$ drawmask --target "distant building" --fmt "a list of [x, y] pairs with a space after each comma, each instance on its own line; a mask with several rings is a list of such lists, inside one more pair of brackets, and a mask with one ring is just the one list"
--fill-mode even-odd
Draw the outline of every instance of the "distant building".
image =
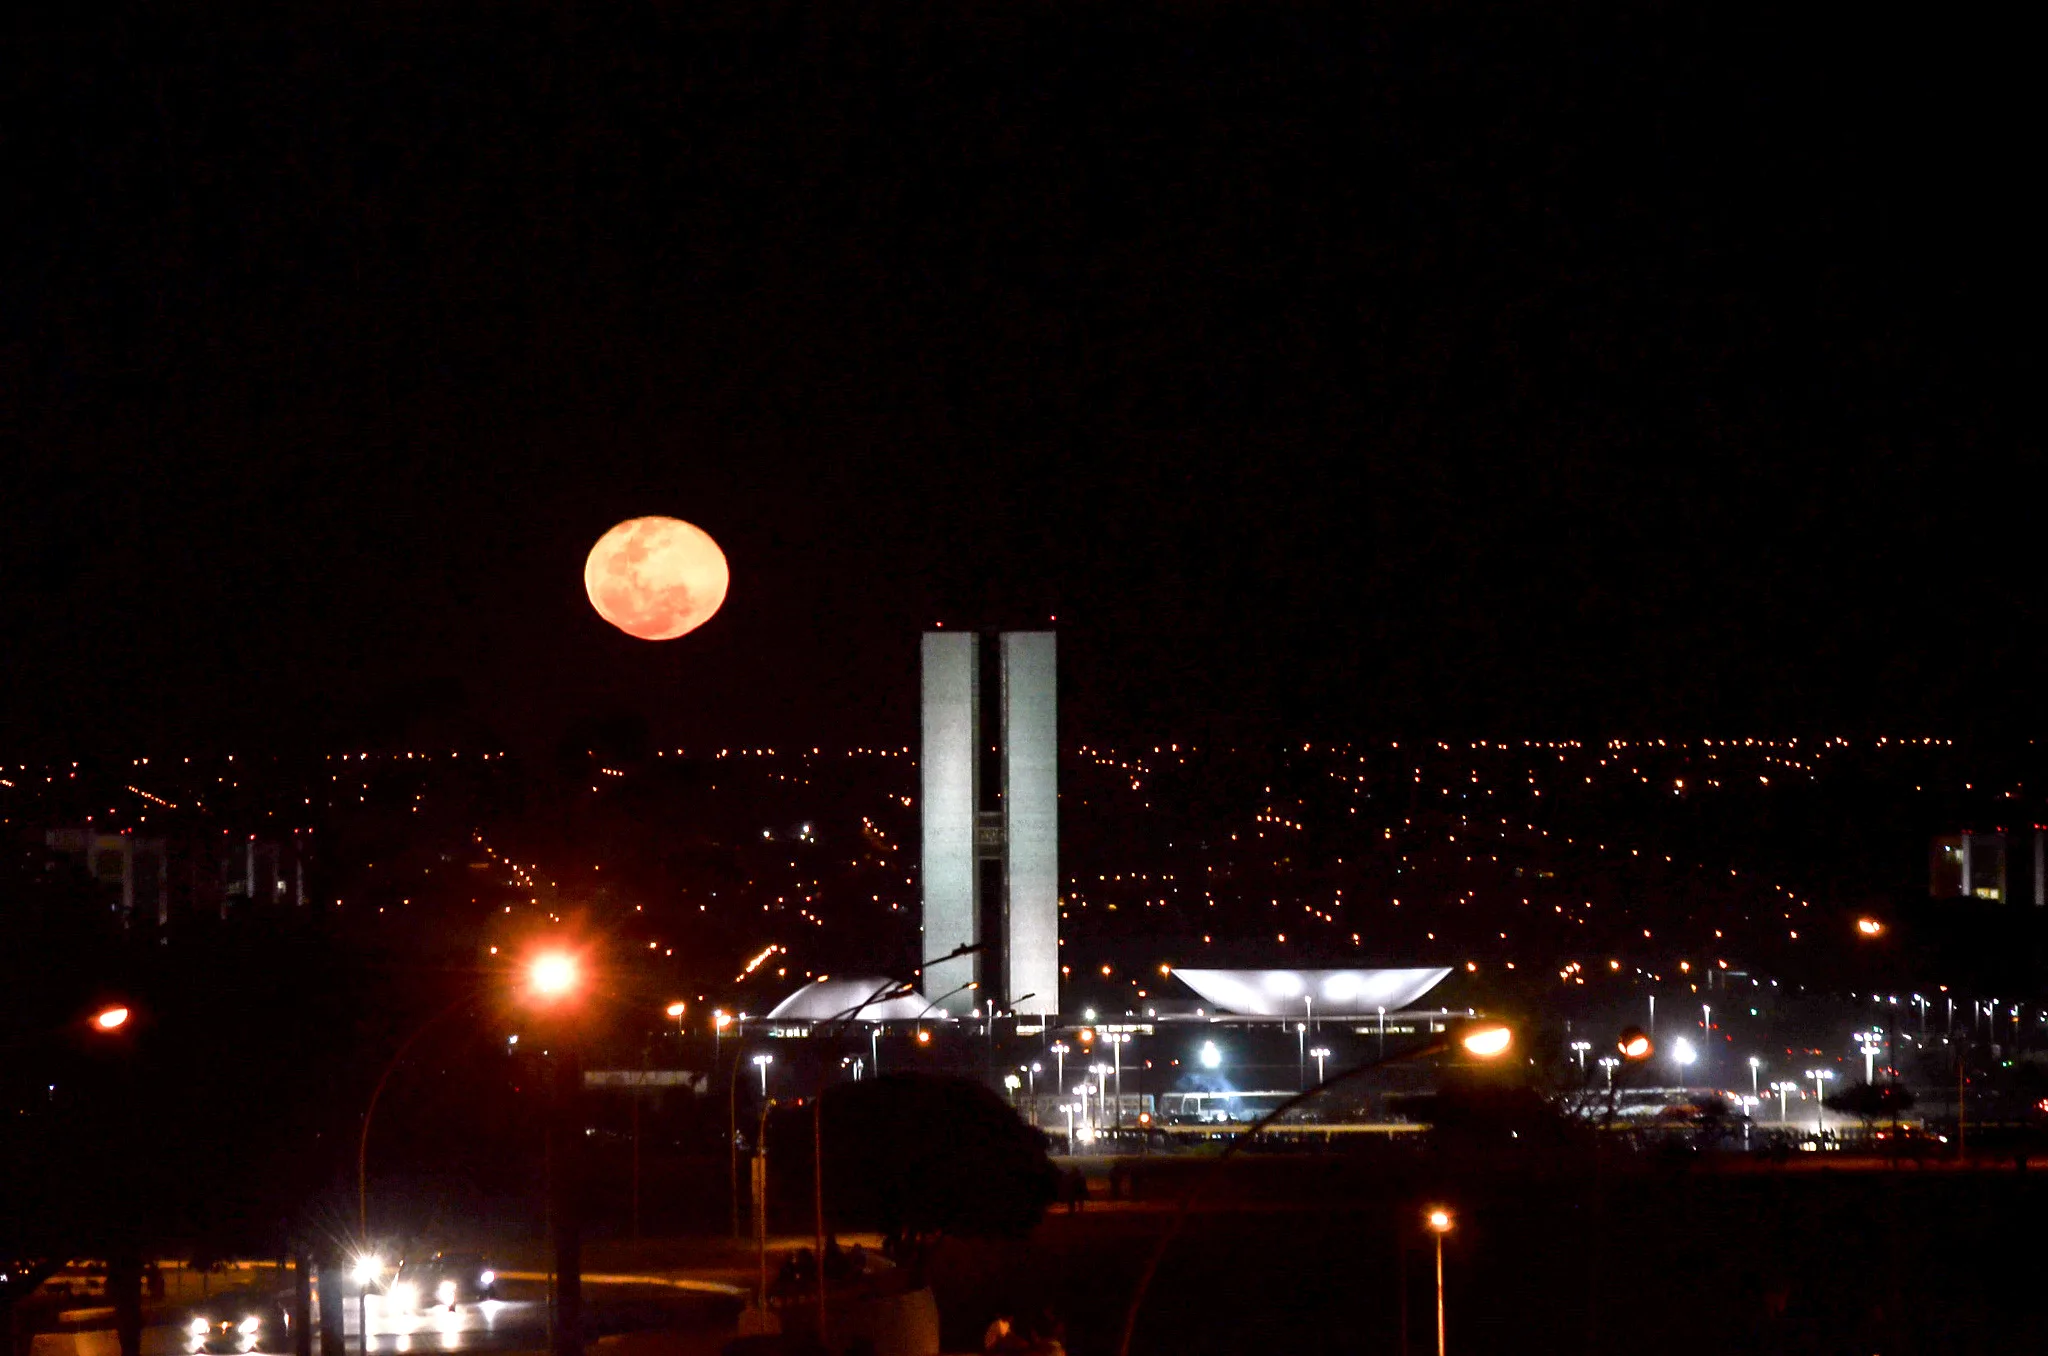
[[1963, 898], [1995, 903], [2014, 902], [2039, 907], [2048, 906], [2048, 829], [2031, 826], [2010, 832], [2003, 829], [1990, 832], [1962, 831], [1933, 838], [1930, 853], [1930, 894], [1936, 898]]
[[1060, 1012], [1056, 645], [1051, 632], [1004, 632], [986, 649], [976, 633], [933, 631], [922, 637], [921, 858], [923, 960], [931, 960], [968, 945], [980, 951], [924, 968], [923, 989], [955, 1015], [990, 1003], [999, 1011], [1042, 1017]]
[[118, 912], [124, 929], [138, 924], [162, 926], [169, 921], [170, 903], [166, 842], [162, 839], [140, 839], [130, 833], [106, 833], [87, 828], [57, 828], [45, 832], [45, 846], [58, 854], [81, 858], [86, 876], [107, 892], [111, 908]]

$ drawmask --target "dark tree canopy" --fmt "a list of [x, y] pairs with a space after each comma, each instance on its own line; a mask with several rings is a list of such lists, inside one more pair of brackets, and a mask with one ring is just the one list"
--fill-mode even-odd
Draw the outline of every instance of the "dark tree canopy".
[[1822, 1104], [1828, 1109], [1869, 1121], [1905, 1113], [1915, 1105], [1915, 1097], [1906, 1087], [1893, 1083], [1879, 1084], [1857, 1083], [1825, 1098]]
[[835, 1227], [876, 1229], [891, 1235], [1021, 1236], [1036, 1225], [1055, 1196], [1058, 1175], [1048, 1159], [1045, 1136], [1022, 1122], [1013, 1109], [992, 1091], [966, 1079], [902, 1073], [833, 1088], [823, 1104], [827, 1210]]

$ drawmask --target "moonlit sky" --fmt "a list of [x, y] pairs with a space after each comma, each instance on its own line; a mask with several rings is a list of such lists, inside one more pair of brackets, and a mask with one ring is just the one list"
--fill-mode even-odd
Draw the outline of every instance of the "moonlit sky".
[[[1898, 34], [1730, 9], [1631, 12], [1612, 25], [1536, 12], [1244, 5], [1200, 9], [837, 10], [788, 26], [750, 9], [615, 7], [512, 24], [486, 9], [425, 19], [260, 14], [107, 42], [80, 17], [46, 14], [9, 86], [10, 247], [0, 251], [0, 398], [10, 474], [0, 498], [0, 753], [407, 740], [549, 740], [566, 720], [634, 711], [666, 741], [914, 742], [916, 632], [931, 624], [1059, 625], [1068, 739], [1320, 738], [1379, 732], [2033, 731], [2044, 665], [2032, 352], [2019, 319], [2040, 313], [2012, 45], [1935, 22]], [[612, 523], [666, 513], [704, 525], [732, 562], [732, 601], [684, 640], [651, 647], [608, 628], [583, 600], [582, 556]]]

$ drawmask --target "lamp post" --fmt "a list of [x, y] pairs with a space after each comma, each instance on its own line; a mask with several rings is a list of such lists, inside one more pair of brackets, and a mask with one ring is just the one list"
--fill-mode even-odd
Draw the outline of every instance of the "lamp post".
[[1614, 1084], [1616, 1070], [1620, 1064], [1620, 1060], [1613, 1056], [1603, 1056], [1596, 1063], [1606, 1071], [1608, 1086], [1611, 1090]]
[[1302, 1090], [1306, 1090], [1306, 1040], [1307, 1022], [1297, 1022], [1298, 1050], [1298, 1084]]
[[1425, 1214], [1425, 1222], [1435, 1238], [1437, 1356], [1446, 1356], [1446, 1328], [1444, 1290], [1443, 1238], [1453, 1227], [1453, 1218], [1449, 1211], [1441, 1207], [1433, 1207]]
[[1063, 1041], [1054, 1041], [1049, 1048], [1054, 1055], [1056, 1060], [1056, 1072], [1055, 1083], [1057, 1088], [1064, 1090], [1064, 1058], [1071, 1048]]
[[1702, 1040], [1700, 1049], [1703, 1063], [1705, 1054], [1711, 1049], [1711, 1006], [1707, 1004], [1702, 1004]]
[[753, 1056], [751, 1061], [759, 1071], [761, 1091], [761, 1096], [765, 1099], [767, 1095], [767, 1084], [768, 1068], [774, 1058], [772, 1054], [758, 1054]]
[[1098, 1078], [1097, 1099], [1097, 1131], [1106, 1128], [1108, 1081], [1111, 1070], [1109, 1065], [1098, 1062], [1091, 1066], [1091, 1070]]
[[1747, 1061], [1752, 1077], [1752, 1096], [1759, 1096], [1758, 1083], [1760, 1070], [1762, 1062], [1759, 1057], [1752, 1055]]
[[1331, 1052], [1328, 1048], [1319, 1046], [1309, 1051], [1310, 1056], [1316, 1060], [1317, 1066], [1317, 1081], [1319, 1085], [1324, 1079], [1324, 1062]]
[[1104, 1038], [1111, 1044], [1113, 1057], [1113, 1067], [1117, 1098], [1113, 1120], [1115, 1126], [1120, 1127], [1124, 1105], [1121, 1078], [1121, 1046], [1130, 1039], [1129, 1033], [1119, 1032], [1104, 1033]]
[[1386, 1009], [1384, 1005], [1378, 1005], [1376, 1009], [1378, 1020], [1378, 1056], [1383, 1059], [1385, 1055], [1385, 1037], [1386, 1033], [1385, 1024]]
[[1788, 1116], [1788, 1109], [1787, 1104], [1790, 1093], [1799, 1089], [1799, 1085], [1796, 1081], [1788, 1080], [1782, 1080], [1772, 1083], [1771, 1088], [1780, 1096], [1780, 1125], [1786, 1123]]
[[1579, 1070], [1583, 1076], [1586, 1066], [1586, 1056], [1592, 1047], [1589, 1041], [1578, 1040], [1570, 1043], [1570, 1048], [1575, 1054]]
[[1815, 1084], [1816, 1112], [1816, 1134], [1824, 1133], [1824, 1125], [1822, 1101], [1824, 1096], [1823, 1085], [1825, 1081], [1833, 1079], [1835, 1075], [1832, 1070], [1817, 1068], [1806, 1070], [1807, 1076], [1813, 1079]]
[[1865, 1085], [1874, 1084], [1874, 1060], [1883, 1047], [1878, 1043], [1883, 1033], [1880, 1028], [1874, 1028], [1852, 1034], [1860, 1042], [1859, 1051], [1864, 1055], [1866, 1071]]

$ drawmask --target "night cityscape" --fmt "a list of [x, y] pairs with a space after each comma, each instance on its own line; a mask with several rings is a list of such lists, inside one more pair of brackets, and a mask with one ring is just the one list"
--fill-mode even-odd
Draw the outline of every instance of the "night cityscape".
[[681, 1356], [1579, 1351], [1977, 1353], [2048, 1344], [2028, 1283], [2048, 1145], [2048, 661], [2021, 323], [2040, 275], [2017, 236], [2018, 46], [1962, 18], [1910, 32], [1748, 11], [1272, 6], [906, 10], [540, 6], [38, 16], [15, 29], [1, 141], [15, 188], [0, 294], [8, 475], [0, 558], [0, 1306], [12, 1356]]

